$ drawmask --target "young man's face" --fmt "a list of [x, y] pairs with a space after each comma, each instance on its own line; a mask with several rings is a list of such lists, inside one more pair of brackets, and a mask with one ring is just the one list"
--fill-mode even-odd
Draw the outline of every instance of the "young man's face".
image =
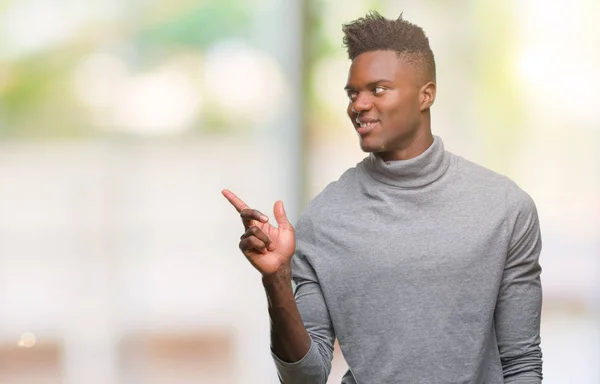
[[413, 65], [398, 57], [397, 53], [393, 51], [373, 51], [358, 55], [353, 61], [350, 67], [346, 89], [349, 97], [349, 103], [347, 112], [360, 138], [360, 145], [363, 151], [379, 153], [385, 161], [395, 160], [398, 152], [406, 149], [424, 128], [430, 128], [424, 126], [422, 112], [429, 108], [433, 100], [428, 100], [423, 74]]

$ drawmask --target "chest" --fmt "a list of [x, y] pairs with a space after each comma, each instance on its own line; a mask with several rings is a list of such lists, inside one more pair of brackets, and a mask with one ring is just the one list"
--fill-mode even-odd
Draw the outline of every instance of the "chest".
[[316, 268], [326, 281], [334, 281], [339, 284], [352, 284], [360, 289], [360, 285], [372, 286], [374, 282], [400, 281], [407, 282], [420, 282], [427, 281], [446, 285], [488, 274], [499, 274], [502, 270], [507, 247], [504, 221], [501, 213], [493, 208], [486, 209], [476, 208], [469, 210], [455, 208], [452, 204], [424, 206], [417, 208], [398, 202], [392, 207], [384, 203], [364, 207], [357, 206], [322, 222], [317, 232], [318, 249], [323, 250], [314, 261]]

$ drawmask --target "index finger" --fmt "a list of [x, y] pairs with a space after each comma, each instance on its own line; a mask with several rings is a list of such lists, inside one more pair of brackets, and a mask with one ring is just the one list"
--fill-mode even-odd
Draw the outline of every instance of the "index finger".
[[232, 192], [226, 189], [225, 188], [222, 192], [222, 193], [227, 200], [234, 206], [239, 213], [243, 210], [249, 208], [247, 204], [245, 203]]

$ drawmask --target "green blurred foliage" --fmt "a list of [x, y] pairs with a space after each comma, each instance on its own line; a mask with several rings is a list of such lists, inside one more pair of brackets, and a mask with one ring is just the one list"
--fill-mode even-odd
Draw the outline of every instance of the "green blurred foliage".
[[[224, 39], [235, 37], [244, 37], [251, 25], [251, 8], [249, 2], [237, 1], [213, 1], [209, 2], [198, 3], [189, 10], [186, 6], [166, 20], [145, 24], [138, 33], [135, 39], [136, 43], [146, 46], [183, 46], [201, 49], [205, 49], [215, 42]], [[172, 1], [154, 3], [152, 13], [159, 12], [163, 9], [172, 6]]]
[[[223, 0], [215, 1], [160, 0], [138, 6], [128, 5], [118, 19], [107, 21], [103, 24], [83, 25], [79, 31], [56, 45], [0, 63], [0, 75], [9, 77], [0, 81], [0, 138], [70, 138], [106, 135], [110, 132], [95, 126], [89, 113], [73, 93], [72, 78], [75, 69], [88, 55], [97, 50], [111, 50], [137, 71], [152, 67], [168, 59], [170, 55], [188, 51], [200, 52], [216, 42], [225, 38], [243, 38], [251, 27], [252, 17], [252, 5], [250, 1]], [[0, 14], [8, 8], [11, 2], [3, 1], [0, 5]]]
[[0, 104], [2, 108], [0, 130], [0, 135], [7, 137], [23, 137], [28, 138], [62, 136], [76, 137], [85, 135], [87, 129], [84, 125], [86, 118], [85, 113], [79, 106], [71, 90], [70, 77], [72, 65], [77, 61], [78, 53], [69, 49], [55, 49], [23, 58], [16, 63], [9, 64], [11, 78], [7, 86], [0, 95]]

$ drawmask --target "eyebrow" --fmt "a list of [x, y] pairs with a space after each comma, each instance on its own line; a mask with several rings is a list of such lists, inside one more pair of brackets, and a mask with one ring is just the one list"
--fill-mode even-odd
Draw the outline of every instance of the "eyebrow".
[[[371, 88], [381, 83], [391, 83], [391, 81], [386, 79], [381, 79], [369, 83], [367, 84], [367, 88]], [[346, 85], [344, 89], [347, 91], [355, 90], [357, 88], [355, 87], [350, 85]]]

